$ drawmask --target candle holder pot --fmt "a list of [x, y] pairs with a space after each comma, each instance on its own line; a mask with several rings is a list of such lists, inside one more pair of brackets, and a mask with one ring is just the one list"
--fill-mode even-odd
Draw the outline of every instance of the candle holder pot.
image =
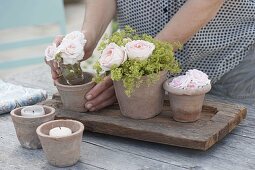
[[61, 99], [62, 102], [65, 109], [80, 112], [86, 112], [87, 110], [84, 105], [86, 102], [87, 101], [85, 97], [86, 93], [90, 90], [95, 86], [95, 82], [92, 81], [93, 75], [90, 73], [84, 72], [83, 74], [84, 80], [84, 84], [78, 85], [68, 85], [64, 79], [62, 77], [54, 81], [59, 92]]
[[22, 147], [29, 149], [37, 149], [41, 148], [41, 144], [37, 135], [36, 132], [37, 127], [44, 123], [49, 121], [54, 120], [55, 114], [55, 109], [51, 107], [45, 106], [43, 106], [45, 113], [45, 115], [33, 117], [27, 117], [21, 116], [21, 111], [24, 107], [17, 108], [11, 111], [11, 116], [16, 132], [17, 137]]
[[[77, 121], [71, 120], [54, 120], [56, 121], [52, 121], [45, 123], [38, 127], [36, 131], [42, 144], [43, 150], [49, 163], [54, 166], [61, 167], [66, 167], [74, 165], [79, 160], [80, 156], [80, 150], [82, 139], [84, 129], [84, 125], [81, 123]], [[58, 137], [54, 137], [49, 135], [49, 131], [56, 127], [66, 127], [71, 129], [72, 133], [72, 134], [68, 136]]]

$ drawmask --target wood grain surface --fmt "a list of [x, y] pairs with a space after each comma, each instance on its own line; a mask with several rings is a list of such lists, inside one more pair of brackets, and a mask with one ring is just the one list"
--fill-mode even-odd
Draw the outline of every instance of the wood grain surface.
[[80, 113], [62, 109], [62, 104], [58, 95], [54, 95], [52, 99], [43, 102], [43, 104], [56, 108], [57, 115], [55, 119], [73, 119], [81, 121], [84, 124], [87, 131], [95, 132], [117, 136], [146, 141], [182, 147], [202, 150], [206, 150], [212, 146], [233, 130], [246, 116], [247, 111], [245, 107], [236, 104], [217, 102], [217, 99], [207, 99], [204, 104], [201, 117], [198, 121], [191, 123], [182, 123], [174, 121], [171, 117], [171, 109], [167, 101], [165, 101], [163, 112], [157, 116], [153, 118], [145, 120], [136, 120], [125, 117], [121, 115], [118, 104], [112, 106], [97, 112], [91, 113]]

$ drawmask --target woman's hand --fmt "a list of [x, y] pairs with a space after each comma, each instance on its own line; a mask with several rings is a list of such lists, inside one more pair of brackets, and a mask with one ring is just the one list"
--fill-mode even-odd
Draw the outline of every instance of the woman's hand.
[[[87, 42], [84, 48], [85, 54], [83, 59], [85, 60], [89, 58], [92, 54], [94, 49], [95, 49], [97, 43], [96, 39], [98, 39], [93, 35], [95, 34], [90, 33], [87, 31], [83, 31], [84, 34], [87, 41]], [[59, 77], [60, 71], [59, 67], [58, 66], [57, 62], [53, 61], [46, 61], [45, 59], [45, 61], [51, 68], [52, 79], [55, 80]], [[59, 36], [56, 36], [53, 42], [54, 44], [55, 42], [56, 46], [59, 46], [62, 41], [62, 39], [65, 37], [61, 35], [57, 35]]]
[[86, 98], [88, 100], [86, 104], [85, 102], [85, 107], [91, 111], [96, 111], [101, 109], [107, 106], [111, 105], [116, 102], [117, 99], [116, 98], [112, 80], [111, 80], [110, 76], [106, 76], [103, 81], [99, 83], [87, 93]]

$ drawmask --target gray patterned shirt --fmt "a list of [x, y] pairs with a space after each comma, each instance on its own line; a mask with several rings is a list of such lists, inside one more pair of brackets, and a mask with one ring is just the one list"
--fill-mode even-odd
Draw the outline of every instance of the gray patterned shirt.
[[[184, 45], [184, 48], [176, 53], [176, 57], [181, 64], [184, 73], [187, 69], [196, 68], [203, 71], [208, 74], [212, 81], [214, 83], [222, 77], [226, 73], [235, 67], [245, 57], [250, 46], [255, 43], [255, 0], [226, 0], [214, 19], [212, 20], [205, 26], [191, 39]], [[129, 25], [135, 29], [136, 29], [139, 34], [146, 33], [154, 36], [164, 28], [164, 27], [178, 10], [187, 0], [149, 0], [151, 1], [143, 0], [117, 0], [117, 14], [121, 29], [126, 25]]]

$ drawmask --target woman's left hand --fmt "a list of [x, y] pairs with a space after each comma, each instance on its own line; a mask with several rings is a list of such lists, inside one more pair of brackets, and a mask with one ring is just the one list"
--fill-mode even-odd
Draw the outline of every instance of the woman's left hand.
[[106, 76], [103, 81], [99, 83], [88, 92], [86, 96], [85, 96], [88, 101], [85, 103], [85, 107], [91, 111], [96, 111], [101, 109], [107, 106], [111, 105], [117, 101], [115, 94], [115, 93], [112, 80], [111, 80], [110, 76]]

